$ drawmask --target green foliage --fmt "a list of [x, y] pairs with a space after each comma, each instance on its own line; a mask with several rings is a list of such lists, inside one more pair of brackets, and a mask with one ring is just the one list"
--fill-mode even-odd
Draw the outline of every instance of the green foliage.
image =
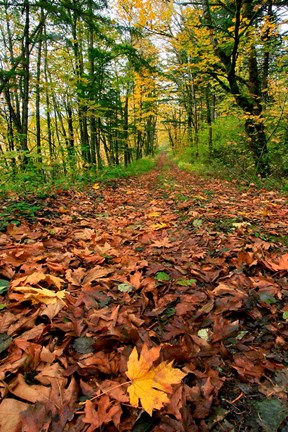
[[102, 181], [113, 179], [122, 178], [124, 177], [138, 175], [149, 171], [154, 168], [155, 164], [155, 160], [148, 158], [145, 158], [134, 161], [127, 167], [120, 165], [109, 167], [105, 167], [99, 174], [97, 178]]
[[155, 279], [162, 282], [163, 281], [169, 281], [170, 279], [169, 273], [168, 275], [166, 272], [158, 272], [155, 277]]
[[29, 219], [34, 218], [35, 214], [39, 209], [37, 205], [24, 201], [13, 203], [2, 208], [0, 215], [0, 231], [6, 228], [9, 223], [13, 223], [17, 225], [20, 223], [19, 219], [24, 218]]
[[196, 279], [187, 279], [189, 280], [184, 279], [181, 279], [177, 280], [177, 285], [184, 286], [184, 287], [191, 286], [195, 285], [197, 283]]
[[288, 192], [288, 181], [286, 181], [283, 186], [282, 189], [283, 191]]
[[268, 189], [279, 189], [284, 192], [288, 192], [288, 180], [286, 179], [288, 171], [288, 161], [287, 144], [282, 140], [276, 142], [270, 139], [269, 144], [269, 151], [272, 171], [271, 176], [264, 179], [257, 176], [251, 153], [247, 149], [247, 139], [244, 133], [243, 121], [235, 116], [222, 116], [215, 120], [213, 124], [213, 147], [212, 154], [209, 156], [208, 141], [208, 127], [204, 124], [199, 132], [199, 154], [197, 158], [192, 157], [193, 149], [186, 147], [173, 156], [180, 169], [194, 172], [200, 175], [208, 176], [212, 176], [229, 180], [233, 180], [237, 179], [239, 185], [249, 185], [252, 181], [256, 187]]
[[9, 281], [4, 279], [0, 279], [0, 295], [2, 295], [6, 293], [8, 291]]
[[[101, 170], [96, 171], [92, 169], [80, 171], [68, 171], [64, 173], [62, 167], [54, 166], [50, 173], [48, 169], [44, 178], [43, 173], [31, 168], [22, 173], [20, 172], [12, 177], [11, 175], [4, 177], [4, 181], [0, 186], [0, 195], [5, 196], [14, 192], [18, 196], [28, 196], [26, 195], [36, 196], [41, 199], [51, 195], [58, 190], [67, 190], [72, 187], [81, 188], [87, 185], [98, 181], [105, 182], [110, 180], [132, 176], [147, 172], [154, 168], [156, 159], [144, 158], [133, 162], [127, 167], [121, 165], [105, 167]], [[33, 216], [37, 208], [32, 206], [28, 203], [23, 202], [11, 205], [5, 213], [27, 216]]]

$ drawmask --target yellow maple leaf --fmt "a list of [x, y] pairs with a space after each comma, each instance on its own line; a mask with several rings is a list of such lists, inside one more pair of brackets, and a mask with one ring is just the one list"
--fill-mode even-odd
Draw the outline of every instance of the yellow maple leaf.
[[99, 183], [95, 183], [92, 187], [94, 190], [98, 190], [100, 187]]
[[29, 286], [17, 286], [12, 289], [18, 293], [23, 294], [22, 299], [18, 298], [18, 301], [23, 302], [28, 300], [32, 300], [32, 304], [43, 303], [47, 305], [57, 303], [59, 300], [62, 301], [66, 294], [66, 290], [63, 290], [56, 292], [52, 290], [44, 288], [36, 288]]
[[163, 362], [154, 368], [153, 362], [159, 358], [161, 347], [155, 347], [149, 350], [147, 346], [144, 343], [139, 359], [136, 347], [133, 350], [129, 358], [128, 367], [126, 374], [131, 381], [131, 385], [128, 387], [128, 391], [131, 405], [138, 408], [139, 399], [143, 408], [151, 417], [153, 409], [160, 409], [167, 403], [169, 403], [169, 398], [167, 394], [172, 392], [172, 384], [178, 384], [186, 374], [172, 366], [173, 362]]
[[155, 231], [160, 230], [169, 226], [165, 223], [157, 223], [150, 226], [155, 230]]
[[147, 216], [150, 218], [157, 217], [161, 216], [161, 213], [157, 211], [153, 211], [155, 212], [150, 212]]

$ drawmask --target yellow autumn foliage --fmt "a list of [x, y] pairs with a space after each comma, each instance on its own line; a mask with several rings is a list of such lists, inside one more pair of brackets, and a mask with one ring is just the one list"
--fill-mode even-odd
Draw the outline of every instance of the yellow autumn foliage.
[[139, 400], [144, 410], [151, 416], [153, 409], [161, 409], [165, 404], [169, 403], [169, 399], [168, 394], [172, 393], [172, 384], [179, 384], [186, 374], [172, 366], [172, 362], [163, 362], [154, 368], [153, 363], [160, 357], [160, 347], [155, 347], [149, 350], [147, 346], [144, 344], [139, 358], [136, 346], [133, 350], [129, 358], [128, 367], [126, 374], [131, 381], [128, 391], [131, 405], [138, 408]]

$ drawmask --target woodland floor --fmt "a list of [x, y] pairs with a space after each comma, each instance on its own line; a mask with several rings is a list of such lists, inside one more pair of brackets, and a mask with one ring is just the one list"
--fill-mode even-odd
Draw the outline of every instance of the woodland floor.
[[[178, 169], [163, 155], [155, 169], [147, 174], [89, 188], [82, 192], [63, 192], [47, 198], [31, 200], [31, 205], [37, 204], [39, 209], [33, 220], [22, 219], [19, 227], [11, 223], [0, 235], [0, 283], [2, 287], [0, 331], [0, 432], [122, 431], [145, 432], [247, 431], [288, 432], [288, 344], [288, 198], [277, 193], [251, 188], [239, 190], [238, 185], [219, 180], [202, 178]], [[161, 361], [174, 361], [174, 366], [187, 373], [181, 384], [175, 387], [169, 404], [160, 411], [154, 410], [152, 418], [140, 408], [130, 407], [125, 384], [128, 357], [135, 345], [140, 353], [143, 343], [150, 347], [161, 346]], [[45, 287], [54, 292], [57, 286], [67, 291], [66, 298], [51, 305], [41, 303], [40, 289]], [[18, 287], [35, 288], [33, 303]]]

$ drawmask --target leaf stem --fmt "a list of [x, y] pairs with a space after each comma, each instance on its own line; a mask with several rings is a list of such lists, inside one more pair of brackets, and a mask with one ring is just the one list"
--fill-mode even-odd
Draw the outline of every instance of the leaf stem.
[[131, 380], [127, 381], [129, 382], [125, 382], [117, 385], [106, 390], [102, 390], [98, 383], [97, 385], [102, 392], [100, 394], [96, 395], [89, 399], [83, 402], [80, 402], [80, 405], [85, 405], [85, 404], [87, 401], [88, 400], [90, 401], [95, 400], [106, 394], [107, 394], [115, 389], [122, 387], [126, 385], [131, 384]]

